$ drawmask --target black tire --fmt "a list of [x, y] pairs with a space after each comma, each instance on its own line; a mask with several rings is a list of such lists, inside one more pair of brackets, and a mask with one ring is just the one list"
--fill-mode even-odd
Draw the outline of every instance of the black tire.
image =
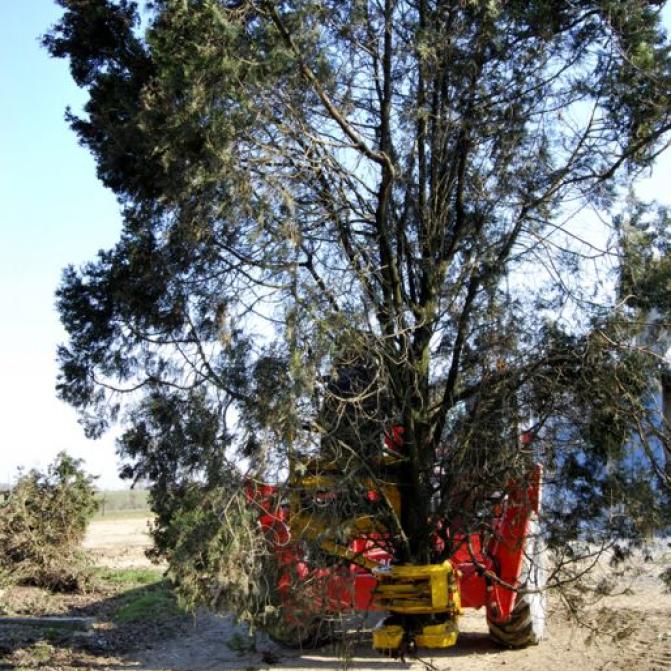
[[511, 648], [522, 648], [540, 643], [544, 636], [547, 600], [545, 591], [546, 561], [544, 545], [539, 533], [539, 526], [535, 519], [530, 524], [519, 582], [519, 592], [509, 620], [503, 623], [488, 621], [490, 636], [497, 644]]

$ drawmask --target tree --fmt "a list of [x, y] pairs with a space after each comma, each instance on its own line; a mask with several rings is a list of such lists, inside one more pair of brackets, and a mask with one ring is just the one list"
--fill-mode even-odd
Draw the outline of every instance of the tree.
[[[129, 0], [58, 0], [66, 13], [43, 41], [53, 56], [69, 58], [73, 79], [90, 94], [82, 117], [67, 113], [74, 132], [96, 158], [100, 180], [117, 194], [125, 221], [120, 241], [81, 269], [67, 268], [56, 296], [70, 342], [60, 348], [59, 396], [79, 409], [88, 435], [98, 436], [122, 413], [127, 429], [118, 444], [127, 476], [154, 481], [154, 502], [161, 514], [157, 537], [166, 553], [179, 542], [171, 522], [194, 493], [237, 483], [245, 473], [268, 479], [325, 452], [340, 465], [344, 483], [375, 473], [383, 436], [403, 427], [402, 518], [390, 521], [402, 557], [429, 560], [436, 517], [476, 529], [491, 489], [524, 477], [533, 458], [542, 459], [560, 496], [548, 496], [548, 538], [559, 545], [582, 534], [641, 533], [661, 509], [657, 502], [669, 479], [658, 465], [660, 427], [649, 401], [656, 356], [632, 343], [641, 321], [616, 289], [621, 257], [621, 228], [610, 222], [624, 185], [652, 163], [671, 129], [669, 46], [659, 19], [660, 3], [650, 0], [593, 0], [585, 2], [434, 0], [239, 0], [158, 0], [143, 19]], [[525, 423], [535, 437], [532, 449], [519, 445], [517, 428]]]

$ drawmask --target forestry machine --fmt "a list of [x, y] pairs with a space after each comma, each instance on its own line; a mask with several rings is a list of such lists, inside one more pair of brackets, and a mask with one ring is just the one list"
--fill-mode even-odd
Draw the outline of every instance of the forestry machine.
[[[379, 523], [390, 507], [398, 520], [401, 514], [399, 489], [388, 476], [359, 482], [366, 501], [365, 516], [360, 511], [348, 518], [336, 504], [342, 491], [342, 468], [322, 458], [292, 469], [287, 483], [281, 486], [248, 482], [246, 496], [259, 512], [259, 521], [272, 550], [278, 569], [277, 593], [281, 607], [281, 620], [270, 633], [276, 639], [293, 647], [313, 646], [326, 641], [334, 618], [359, 611], [380, 611], [387, 614], [373, 630], [372, 647], [389, 656], [399, 656], [416, 648], [447, 648], [457, 643], [458, 619], [464, 608], [484, 608], [491, 636], [501, 645], [516, 648], [538, 643], [543, 635], [545, 613], [543, 587], [543, 549], [537, 526], [541, 497], [541, 467], [537, 464], [522, 482], [509, 482], [499, 494], [489, 518], [481, 525], [488, 533], [453, 533], [439, 523], [434, 542], [436, 562], [422, 565], [397, 562], [390, 539], [392, 534]], [[380, 472], [393, 473], [394, 460], [402, 466], [402, 431], [397, 426], [392, 437], [386, 436], [384, 454]], [[519, 441], [528, 442], [531, 438], [523, 433]]]

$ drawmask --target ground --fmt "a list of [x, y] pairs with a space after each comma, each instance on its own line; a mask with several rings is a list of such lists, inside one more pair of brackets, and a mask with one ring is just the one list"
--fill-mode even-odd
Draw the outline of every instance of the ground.
[[196, 671], [286, 669], [298, 671], [350, 669], [365, 671], [425, 670], [474, 671], [504, 670], [529, 671], [560, 668], [568, 670], [647, 671], [671, 669], [671, 594], [666, 593], [658, 574], [671, 564], [671, 546], [667, 540], [654, 542], [647, 562], [642, 555], [615, 575], [617, 596], [604, 597], [587, 609], [578, 625], [558, 595], [550, 597], [548, 636], [541, 645], [520, 651], [500, 649], [489, 640], [483, 613], [470, 611], [460, 621], [461, 636], [456, 647], [443, 652], [426, 651], [420, 659], [388, 660], [371, 650], [365, 631], [334, 647], [302, 653], [281, 648], [261, 636], [252, 639], [229, 618], [200, 612], [196, 617], [181, 614], [161, 574], [162, 567], [152, 566], [143, 554], [149, 542], [146, 516], [126, 515], [93, 521], [84, 546], [96, 565], [96, 585], [88, 595], [54, 596], [33, 588], [8, 588], [0, 598], [0, 612], [35, 615], [60, 613], [92, 615], [98, 620], [93, 633], [78, 637], [54, 632], [24, 631], [0, 626], [0, 669], [128, 671]]

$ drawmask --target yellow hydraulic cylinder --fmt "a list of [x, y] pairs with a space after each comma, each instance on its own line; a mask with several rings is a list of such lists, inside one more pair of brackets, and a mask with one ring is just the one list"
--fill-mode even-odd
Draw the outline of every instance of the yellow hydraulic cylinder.
[[[377, 606], [394, 614], [404, 616], [403, 621], [410, 626], [408, 630], [398, 623], [379, 626], [373, 633], [373, 645], [375, 649], [392, 652], [400, 649], [404, 642], [414, 641], [416, 645], [429, 648], [447, 648], [456, 643], [458, 633], [457, 619], [461, 612], [461, 605], [459, 588], [455, 573], [450, 562], [446, 561], [441, 564], [421, 565], [400, 565], [377, 569], [372, 572], [378, 581], [374, 597]], [[416, 627], [412, 626], [413, 616], [423, 616], [433, 615], [431, 623], [422, 624], [419, 620]]]
[[446, 561], [441, 564], [419, 565], [400, 565], [377, 569], [372, 572], [378, 582], [374, 597], [377, 605], [382, 609], [401, 614], [426, 614], [449, 613], [456, 617], [461, 611], [460, 594], [455, 574], [450, 562]]

